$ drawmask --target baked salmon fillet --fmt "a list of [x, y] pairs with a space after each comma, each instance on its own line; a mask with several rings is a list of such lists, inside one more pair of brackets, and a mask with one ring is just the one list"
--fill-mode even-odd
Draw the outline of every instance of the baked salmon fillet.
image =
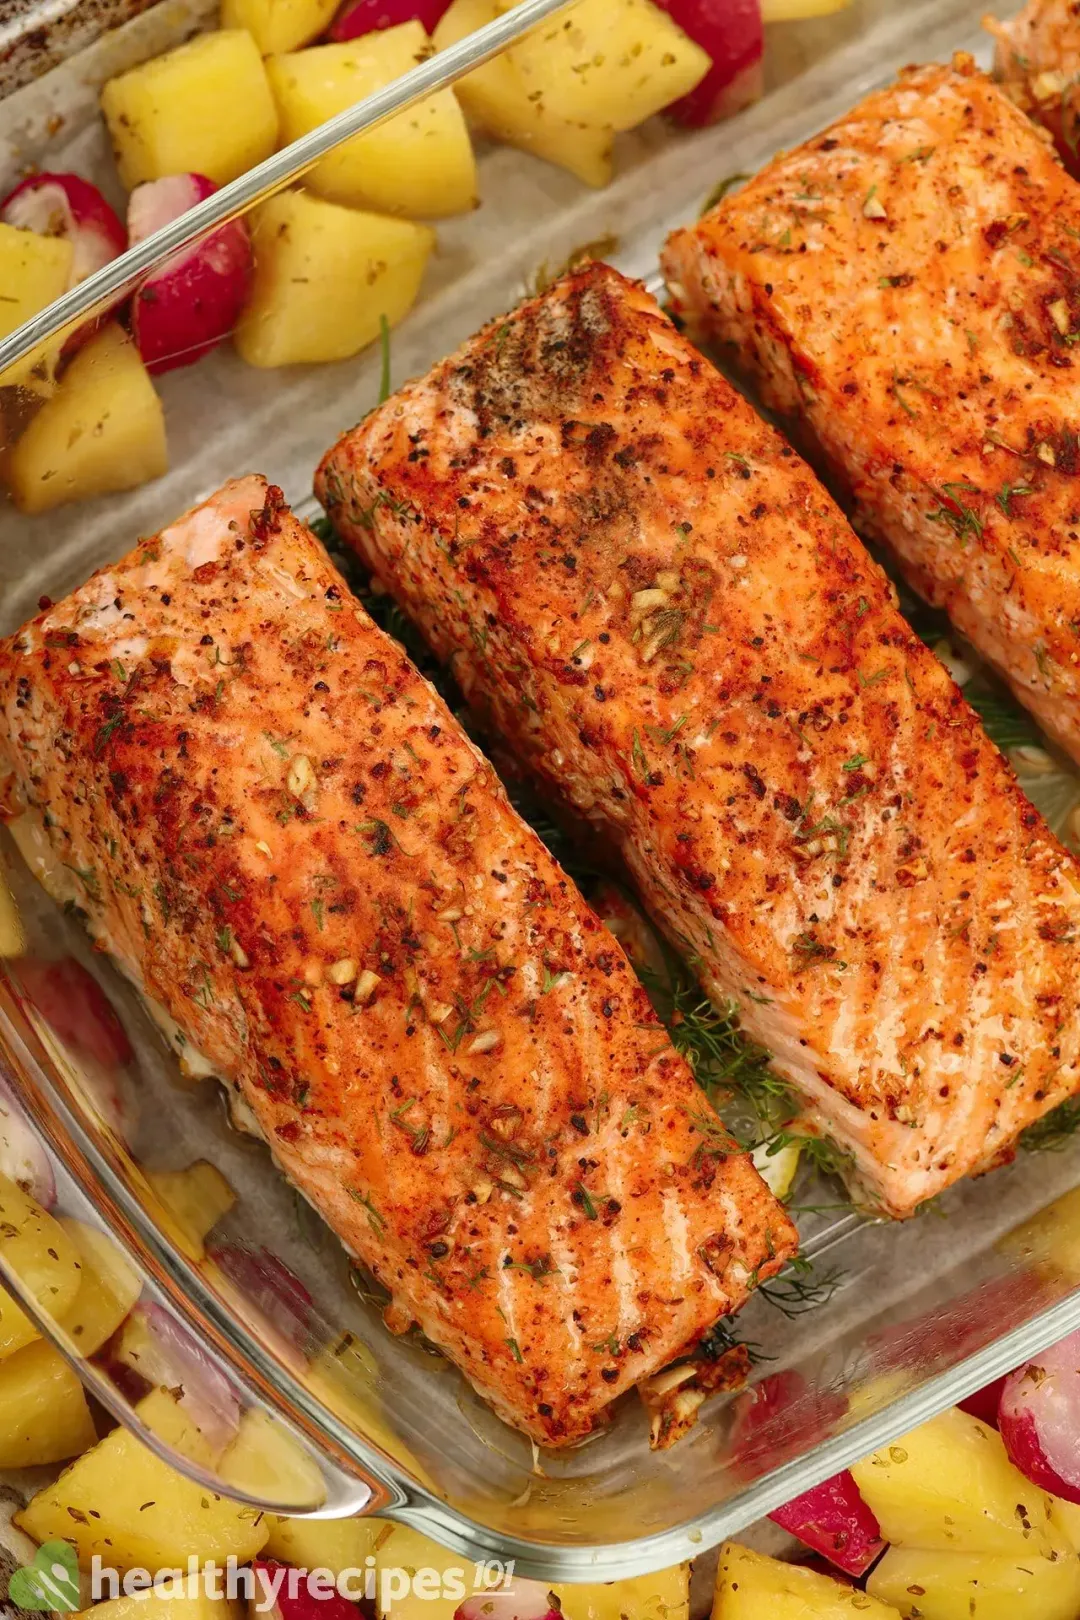
[[1080, 880], [943, 669], [898, 614], [892, 589], [813, 474], [676, 330], [645, 291], [605, 266], [589, 265], [500, 321], [370, 415], [323, 459], [316, 485], [329, 513], [537, 776], [620, 849], [652, 914], [696, 967], [710, 996], [739, 1001], [746, 1026], [804, 1098], [811, 1125], [848, 1151], [862, 1195], [897, 1216], [1000, 1155], [1023, 1128], [1079, 1086]]
[[1019, 13], [1004, 23], [988, 17], [983, 23], [996, 40], [994, 75], [1007, 94], [1032, 118], [1043, 124], [1050, 132], [1066, 165], [1076, 174], [1080, 161], [1080, 10], [1073, 0], [1031, 0]]
[[1052, 736], [1080, 761], [1080, 349], [1080, 189], [1060, 166], [1047, 139], [968, 58], [955, 65], [913, 69], [802, 147], [780, 156], [746, 187], [667, 242], [662, 263], [678, 309], [697, 334], [733, 344], [768, 404], [795, 420], [853, 501], [857, 527], [890, 545], [914, 588], [948, 613]]
[[282, 1170], [393, 1296], [393, 1323], [418, 1322], [504, 1418], [546, 1445], [562, 1445], [590, 1432], [615, 1396], [689, 1347], [795, 1250], [795, 1230], [746, 1157], [735, 1150], [656, 1018], [626, 959], [536, 836], [512, 809], [496, 777], [437, 694], [356, 602], [316, 541], [259, 477], [236, 481], [0, 644], [5, 761], [49, 859], [35, 862], [84, 912], [93, 937], [168, 1014], [245, 1103]]

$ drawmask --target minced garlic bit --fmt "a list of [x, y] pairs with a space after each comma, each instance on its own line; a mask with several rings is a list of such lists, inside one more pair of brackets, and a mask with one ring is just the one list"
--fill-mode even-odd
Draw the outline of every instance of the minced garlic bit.
[[381, 981], [380, 976], [371, 970], [365, 969], [360, 974], [356, 981], [354, 1000], [362, 1004], [368, 1003]]
[[669, 593], [663, 589], [654, 586], [635, 592], [631, 600], [631, 610], [634, 615], [642, 616], [657, 608], [667, 606], [669, 599]]
[[1067, 301], [1063, 298], [1059, 298], [1048, 305], [1048, 311], [1060, 335], [1066, 335], [1070, 329], [1070, 317]]
[[1047, 465], [1052, 467], [1056, 466], [1056, 454], [1052, 446], [1048, 443], [1044, 441], [1038, 444], [1035, 449], [1035, 454], [1040, 461]]
[[1055, 70], [1041, 72], [1031, 82], [1032, 93], [1037, 101], [1042, 102], [1049, 101], [1060, 95], [1064, 89], [1067, 81], [1063, 73]]
[[287, 788], [294, 797], [299, 798], [316, 786], [316, 774], [309, 758], [304, 755], [296, 755], [290, 760], [286, 781]]
[[435, 1002], [426, 1008], [427, 1016], [430, 1023], [434, 1025], [442, 1024], [450, 1016], [454, 1009], [451, 1004], [443, 1002]]
[[349, 984], [355, 979], [357, 972], [357, 964], [353, 959], [343, 958], [332, 964], [328, 971], [328, 976], [331, 982], [338, 986], [344, 986]]
[[264, 840], [258, 840], [255, 845], [256, 850], [268, 858], [272, 858], [272, 851], [269, 845]]
[[490, 1199], [494, 1190], [494, 1182], [489, 1178], [485, 1176], [480, 1178], [472, 1185], [471, 1192], [477, 1203], [486, 1204]]
[[490, 1029], [476, 1035], [467, 1048], [468, 1053], [486, 1053], [496, 1048], [501, 1043], [501, 1036], [498, 1030]]
[[453, 923], [461, 920], [464, 914], [460, 907], [450, 905], [436, 914], [436, 920], [448, 923]]
[[230, 948], [232, 958], [237, 967], [243, 970], [250, 966], [250, 960], [247, 954], [237, 940], [233, 938]]
[[882, 202], [876, 195], [876, 188], [872, 187], [863, 204], [862, 212], [865, 218], [877, 220], [884, 220], [888, 218], [886, 208]]

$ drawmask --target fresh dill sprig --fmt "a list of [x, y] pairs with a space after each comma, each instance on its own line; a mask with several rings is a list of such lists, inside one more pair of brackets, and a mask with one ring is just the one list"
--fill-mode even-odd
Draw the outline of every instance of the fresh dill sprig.
[[811, 1261], [796, 1256], [779, 1276], [758, 1286], [757, 1294], [788, 1318], [792, 1319], [829, 1302], [835, 1294], [843, 1279], [843, 1272], [833, 1269], [816, 1276]]
[[1080, 1098], [1069, 1098], [1025, 1129], [1019, 1138], [1020, 1144], [1026, 1151], [1063, 1151], [1080, 1129]]
[[731, 1318], [723, 1318], [715, 1323], [699, 1341], [696, 1347], [695, 1358], [711, 1361], [719, 1361], [726, 1354], [740, 1347], [745, 1351], [752, 1366], [773, 1359], [765, 1354], [759, 1345], [741, 1340], [736, 1333]]

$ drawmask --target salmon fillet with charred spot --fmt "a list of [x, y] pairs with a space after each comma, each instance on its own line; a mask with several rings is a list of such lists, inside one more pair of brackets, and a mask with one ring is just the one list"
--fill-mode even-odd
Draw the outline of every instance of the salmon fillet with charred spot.
[[506, 796], [441, 699], [357, 604], [309, 531], [282, 509], [279, 493], [255, 477], [236, 481], [0, 645], [6, 757], [30, 816], [47, 812], [53, 871], [68, 879], [93, 933], [240, 1093], [283, 1171], [392, 1293], [397, 1322], [417, 1321], [504, 1417], [547, 1445], [587, 1434], [615, 1396], [692, 1344], [794, 1251], [794, 1229], [745, 1156], [733, 1147], [653, 1013], [626, 959]]
[[316, 482], [330, 514], [539, 777], [618, 844], [653, 914], [695, 963], [711, 996], [740, 1000], [746, 1025], [804, 1097], [813, 1125], [850, 1151], [863, 1193], [897, 1216], [1002, 1153], [1022, 1128], [1078, 1088], [1080, 881], [941, 666], [900, 617], [891, 588], [812, 473], [672, 326], [649, 296], [608, 268], [590, 265], [494, 325], [367, 418], [326, 456]]
[[957, 66], [913, 69], [804, 146], [778, 158], [738, 194], [668, 241], [662, 262], [678, 306], [697, 332], [732, 343], [770, 405], [794, 418], [851, 496], [859, 527], [891, 545], [913, 587], [950, 616], [1057, 740], [1080, 761], [1080, 442], [1080, 189], [1058, 164], [1047, 141], [990, 80], [960, 57]]
[[1019, 13], [1004, 23], [988, 17], [983, 23], [996, 39], [994, 75], [1009, 97], [1032, 118], [1047, 127], [1066, 165], [1075, 174], [1080, 167], [1080, 13], [1073, 0], [1031, 0]]

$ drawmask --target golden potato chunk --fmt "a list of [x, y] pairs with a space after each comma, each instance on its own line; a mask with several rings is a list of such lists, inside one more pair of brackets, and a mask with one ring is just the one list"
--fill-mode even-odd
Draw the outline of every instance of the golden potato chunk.
[[392, 327], [409, 311], [417, 295], [426, 263], [434, 244], [434, 234], [428, 227], [345, 208], [296, 190], [275, 196], [256, 211], [253, 226], [256, 264], [252, 293], [234, 334], [235, 347], [249, 364], [261, 367], [338, 360], [354, 354], [378, 336], [382, 317]]
[[222, 0], [221, 25], [224, 29], [243, 28], [248, 30], [263, 55], [292, 51], [307, 44], [325, 30], [338, 8], [338, 0]]
[[96, 1442], [96, 1434], [81, 1382], [66, 1360], [52, 1345], [40, 1340], [30, 1343], [0, 1363], [0, 1469], [32, 1467], [58, 1463], [81, 1453]]
[[[316, 164], [305, 176], [305, 185], [329, 201], [396, 215], [435, 218], [466, 212], [477, 204], [476, 164], [464, 116], [452, 89], [442, 90], [376, 129], [353, 138]], [[283, 141], [292, 141], [403, 75], [429, 52], [430, 43], [420, 23], [415, 20], [341, 44], [330, 44], [268, 59], [267, 71], [280, 116]]]
[[127, 188], [171, 174], [195, 172], [223, 185], [272, 154], [277, 142], [278, 120], [259, 50], [247, 29], [224, 29], [197, 37], [108, 81], [101, 92], [101, 104], [123, 183]]

